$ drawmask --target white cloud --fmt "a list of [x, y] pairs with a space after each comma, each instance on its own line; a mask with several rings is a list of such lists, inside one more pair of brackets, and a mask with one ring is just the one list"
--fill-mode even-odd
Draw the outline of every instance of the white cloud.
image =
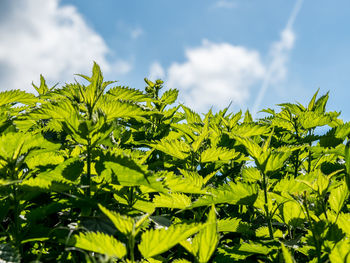
[[138, 27], [134, 28], [130, 30], [130, 34], [133, 39], [137, 39], [138, 38], [142, 35], [144, 34], [144, 32], [142, 28]]
[[289, 57], [290, 51], [293, 49], [295, 41], [295, 34], [292, 29], [293, 25], [302, 6], [304, 0], [297, 0], [294, 5], [293, 9], [288, 19], [287, 23], [285, 27], [282, 31], [280, 35], [280, 40], [272, 44], [270, 49], [269, 56], [269, 60], [267, 68], [267, 72], [264, 79], [261, 87], [256, 98], [254, 103], [252, 113], [255, 114], [260, 109], [260, 105], [269, 86], [276, 84], [286, 78], [287, 68], [287, 64]]
[[[117, 75], [121, 75], [126, 74], [131, 71], [132, 67], [132, 66], [131, 62], [122, 60], [118, 60], [112, 63], [111, 63], [109, 68], [107, 71], [107, 73], [112, 73]], [[105, 71], [102, 67], [102, 71], [105, 72], [106, 70]]]
[[287, 70], [287, 63], [289, 55], [290, 50], [293, 48], [295, 40], [295, 34], [291, 29], [287, 28], [281, 32], [280, 40], [272, 44], [270, 51], [271, 63], [270, 65], [271, 69], [271, 73], [272, 77], [271, 82], [273, 84], [282, 80], [285, 79]]
[[287, 65], [289, 54], [292, 49], [294, 45], [295, 39], [295, 35], [292, 29], [287, 27], [281, 32], [279, 41], [272, 43], [269, 53], [269, 61], [267, 66], [266, 74], [263, 81], [253, 106], [252, 113], [255, 114], [259, 109], [261, 103], [268, 87], [271, 85], [275, 85], [282, 82], [286, 78], [287, 72]]
[[[293, 49], [295, 41], [295, 36], [292, 27], [301, 8], [303, 0], [297, 0], [285, 27], [280, 34], [280, 39], [271, 45], [266, 63], [261, 63], [259, 51], [250, 50], [242, 46], [234, 46], [227, 43], [211, 43], [207, 41], [203, 42], [202, 46], [186, 50], [186, 60], [183, 64], [173, 63], [168, 70], [168, 86], [172, 88], [177, 88], [182, 90], [182, 98], [183, 102], [198, 111], [207, 111], [211, 105], [220, 109], [228, 105], [230, 101], [241, 107], [253, 95], [255, 99], [252, 111], [254, 115], [259, 108], [265, 93], [269, 85], [275, 86], [285, 80], [288, 71], [287, 64], [291, 50]], [[228, 7], [235, 2], [224, 0], [216, 2], [217, 7]], [[258, 94], [251, 94], [252, 87], [260, 81], [262, 84]]]
[[257, 51], [251, 50], [241, 46], [236, 46], [226, 43], [212, 43], [205, 40], [200, 47], [185, 50], [187, 59], [183, 64], [173, 63], [168, 70], [168, 78], [167, 85], [171, 88], [177, 88], [182, 90], [180, 99], [187, 105], [198, 111], [206, 111], [211, 106], [217, 107], [221, 109], [226, 106], [232, 101], [232, 102], [241, 106], [246, 102], [250, 95], [250, 89], [252, 85], [263, 79], [265, 72], [265, 68]]
[[78, 73], [88, 74], [91, 69], [93, 60], [97, 62], [105, 73], [112, 72], [127, 73], [131, 68], [130, 63], [120, 60], [109, 62], [106, 57], [111, 52], [101, 36], [92, 29], [87, 24], [74, 6], [69, 5], [59, 6], [59, 0], [33, 0], [29, 1], [23, 0], [9, 2], [9, 10], [6, 18], [0, 25], [0, 70], [0, 90], [7, 89], [20, 89], [32, 91], [31, 81], [38, 83], [39, 75], [42, 73], [47, 80], [51, 83], [59, 82], [63, 83], [74, 78], [73, 74]]
[[151, 80], [162, 79], [165, 77], [165, 72], [163, 68], [160, 63], [156, 61], [157, 62], [153, 62], [150, 67], [149, 79]]
[[137, 25], [133, 25], [122, 20], [118, 20], [116, 24], [116, 29], [120, 32], [127, 35], [128, 38], [129, 36], [132, 40], [136, 40], [139, 39], [143, 34], [144, 36], [145, 32], [142, 27], [141, 27]]
[[237, 3], [232, 0], [220, 0], [216, 2], [214, 6], [217, 8], [233, 8], [237, 7]]

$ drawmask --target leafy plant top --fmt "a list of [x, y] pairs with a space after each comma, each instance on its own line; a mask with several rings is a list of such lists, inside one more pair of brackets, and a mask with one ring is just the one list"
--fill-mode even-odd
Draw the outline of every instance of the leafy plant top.
[[254, 121], [249, 112], [230, 113], [228, 107], [216, 113], [199, 114], [184, 105], [176, 103], [178, 90], [172, 89], [164, 91], [163, 82], [145, 79], [146, 87], [142, 90], [116, 85], [115, 81], [105, 81], [99, 66], [94, 62], [91, 76], [79, 75], [84, 81], [49, 88], [41, 75], [41, 84], [35, 87], [37, 95], [17, 90], [0, 92], [0, 262], [184, 262], [350, 262], [350, 146], [349, 142], [350, 122], [344, 123], [339, 117], [340, 113], [325, 111], [329, 95], [318, 96], [318, 90], [307, 105], [288, 103], [279, 104], [277, 109], [264, 109], [265, 117]]

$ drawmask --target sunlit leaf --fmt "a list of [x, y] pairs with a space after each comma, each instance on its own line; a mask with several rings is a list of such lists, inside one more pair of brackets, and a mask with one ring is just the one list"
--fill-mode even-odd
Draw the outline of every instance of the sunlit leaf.
[[85, 233], [81, 233], [74, 236], [75, 240], [75, 247], [94, 252], [106, 255], [110, 257], [123, 258], [126, 254], [126, 249], [125, 245], [113, 237], [103, 233], [97, 232], [98, 233], [90, 232]]
[[331, 209], [332, 209], [337, 213], [339, 213], [341, 211], [342, 207], [348, 196], [348, 189], [345, 183], [343, 183], [338, 187], [336, 188], [331, 190], [329, 198], [329, 202]]
[[165, 252], [170, 249], [181, 241], [186, 239], [199, 231], [203, 226], [196, 224], [181, 224], [179, 225], [173, 225], [166, 229], [165, 228], [159, 229], [152, 229], [148, 230], [142, 234], [140, 243], [138, 247], [142, 255], [146, 258], [152, 257], [160, 254]]
[[111, 220], [116, 228], [121, 232], [126, 235], [127, 235], [131, 234], [133, 230], [134, 220], [131, 218], [127, 216], [124, 216], [120, 214], [113, 211], [111, 211], [107, 209], [101, 205], [99, 205], [99, 207], [104, 214]]

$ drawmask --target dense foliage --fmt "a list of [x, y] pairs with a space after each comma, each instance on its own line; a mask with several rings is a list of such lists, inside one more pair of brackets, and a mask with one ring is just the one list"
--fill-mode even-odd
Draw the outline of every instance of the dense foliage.
[[115, 82], [104, 82], [100, 68], [95, 63], [91, 77], [80, 75], [83, 79], [82, 83], [67, 84], [61, 88], [48, 88], [43, 77], [39, 86], [35, 86], [38, 96], [17, 90], [0, 92], [0, 262], [172, 262], [176, 263], [195, 262], [345, 262], [350, 260], [350, 205], [348, 200], [350, 185], [350, 154], [349, 145], [350, 123], [343, 123], [338, 112], [326, 112], [327, 94], [317, 98], [317, 91], [308, 105], [285, 103], [279, 105], [279, 111], [264, 109], [267, 117], [254, 121], [248, 112], [229, 113], [227, 108], [217, 113], [210, 111], [202, 116], [183, 105], [172, 106], [177, 98], [178, 90], [163, 91], [163, 82], [158, 79], [155, 83], [146, 79], [145, 91], [110, 85]]

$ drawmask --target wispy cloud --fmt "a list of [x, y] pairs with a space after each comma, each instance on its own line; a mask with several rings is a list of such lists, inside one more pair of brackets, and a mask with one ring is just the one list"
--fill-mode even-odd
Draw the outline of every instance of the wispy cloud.
[[233, 0], [219, 0], [215, 2], [214, 7], [219, 8], [226, 8], [228, 9], [237, 7], [237, 2], [236, 2]]
[[130, 34], [133, 39], [138, 39], [142, 34], [143, 36], [144, 32], [142, 28], [138, 27], [137, 27], [135, 28], [134, 28], [130, 30]]
[[73, 80], [73, 73], [88, 73], [94, 60], [101, 65], [105, 73], [117, 71], [120, 73], [125, 73], [131, 70], [131, 64], [127, 61], [120, 60], [110, 61], [106, 58], [110, 51], [103, 38], [90, 27], [86, 23], [83, 18], [74, 6], [69, 5], [59, 6], [59, 0], [34, 0], [30, 1], [20, 0], [16, 1], [4, 0], [7, 1], [7, 17], [0, 25], [0, 70], [0, 90], [7, 89], [21, 89], [32, 91], [31, 82], [37, 80], [41, 72], [52, 83], [60, 81], [64, 81]]
[[205, 40], [200, 47], [186, 49], [186, 61], [183, 63], [173, 63], [169, 68], [167, 74], [167, 85], [171, 88], [177, 88], [182, 90], [180, 100], [194, 109], [200, 111], [206, 111], [211, 106], [218, 108], [222, 108], [228, 105], [231, 101], [241, 106], [246, 102], [250, 95], [250, 89], [252, 85], [262, 80], [265, 73], [265, 68], [261, 61], [259, 53], [241, 46], [234, 46], [228, 43], [212, 43]]
[[[260, 58], [260, 53], [255, 50], [250, 50], [243, 46], [235, 46], [228, 43], [211, 43], [207, 41], [203, 42], [202, 46], [186, 50], [186, 61], [183, 63], [173, 63], [167, 71], [167, 81], [169, 87], [182, 89], [182, 101], [195, 109], [201, 111], [205, 111], [211, 106], [218, 108], [222, 108], [229, 104], [230, 101], [241, 107], [246, 103], [251, 96], [251, 88], [261, 81], [262, 85], [256, 97], [252, 112], [256, 113], [269, 86], [280, 83], [286, 79], [288, 69], [287, 64], [290, 52], [293, 49], [295, 41], [295, 34], [292, 27], [299, 12], [302, 5], [302, 0], [297, 0], [292, 12], [288, 19], [286, 27], [281, 31], [279, 40], [272, 43], [268, 54], [268, 58], [267, 62], [263, 63]], [[222, 7], [233, 7], [234, 1], [217, 1], [216, 4]]]
[[145, 34], [145, 32], [143, 28], [141, 26], [126, 22], [127, 21], [122, 20], [118, 20], [116, 23], [116, 28], [121, 34], [125, 34], [125, 36], [131, 38], [132, 40], [136, 40], [138, 39]]
[[291, 13], [288, 19], [287, 23], [285, 27], [282, 31], [280, 35], [280, 40], [272, 44], [269, 54], [269, 62], [267, 67], [267, 71], [265, 76], [261, 87], [255, 101], [252, 112], [255, 115], [259, 108], [266, 92], [268, 88], [271, 84], [275, 84], [285, 78], [287, 70], [286, 66], [289, 56], [290, 51], [293, 49], [295, 40], [295, 34], [292, 27], [299, 12], [302, 6], [303, 0], [297, 0]]

